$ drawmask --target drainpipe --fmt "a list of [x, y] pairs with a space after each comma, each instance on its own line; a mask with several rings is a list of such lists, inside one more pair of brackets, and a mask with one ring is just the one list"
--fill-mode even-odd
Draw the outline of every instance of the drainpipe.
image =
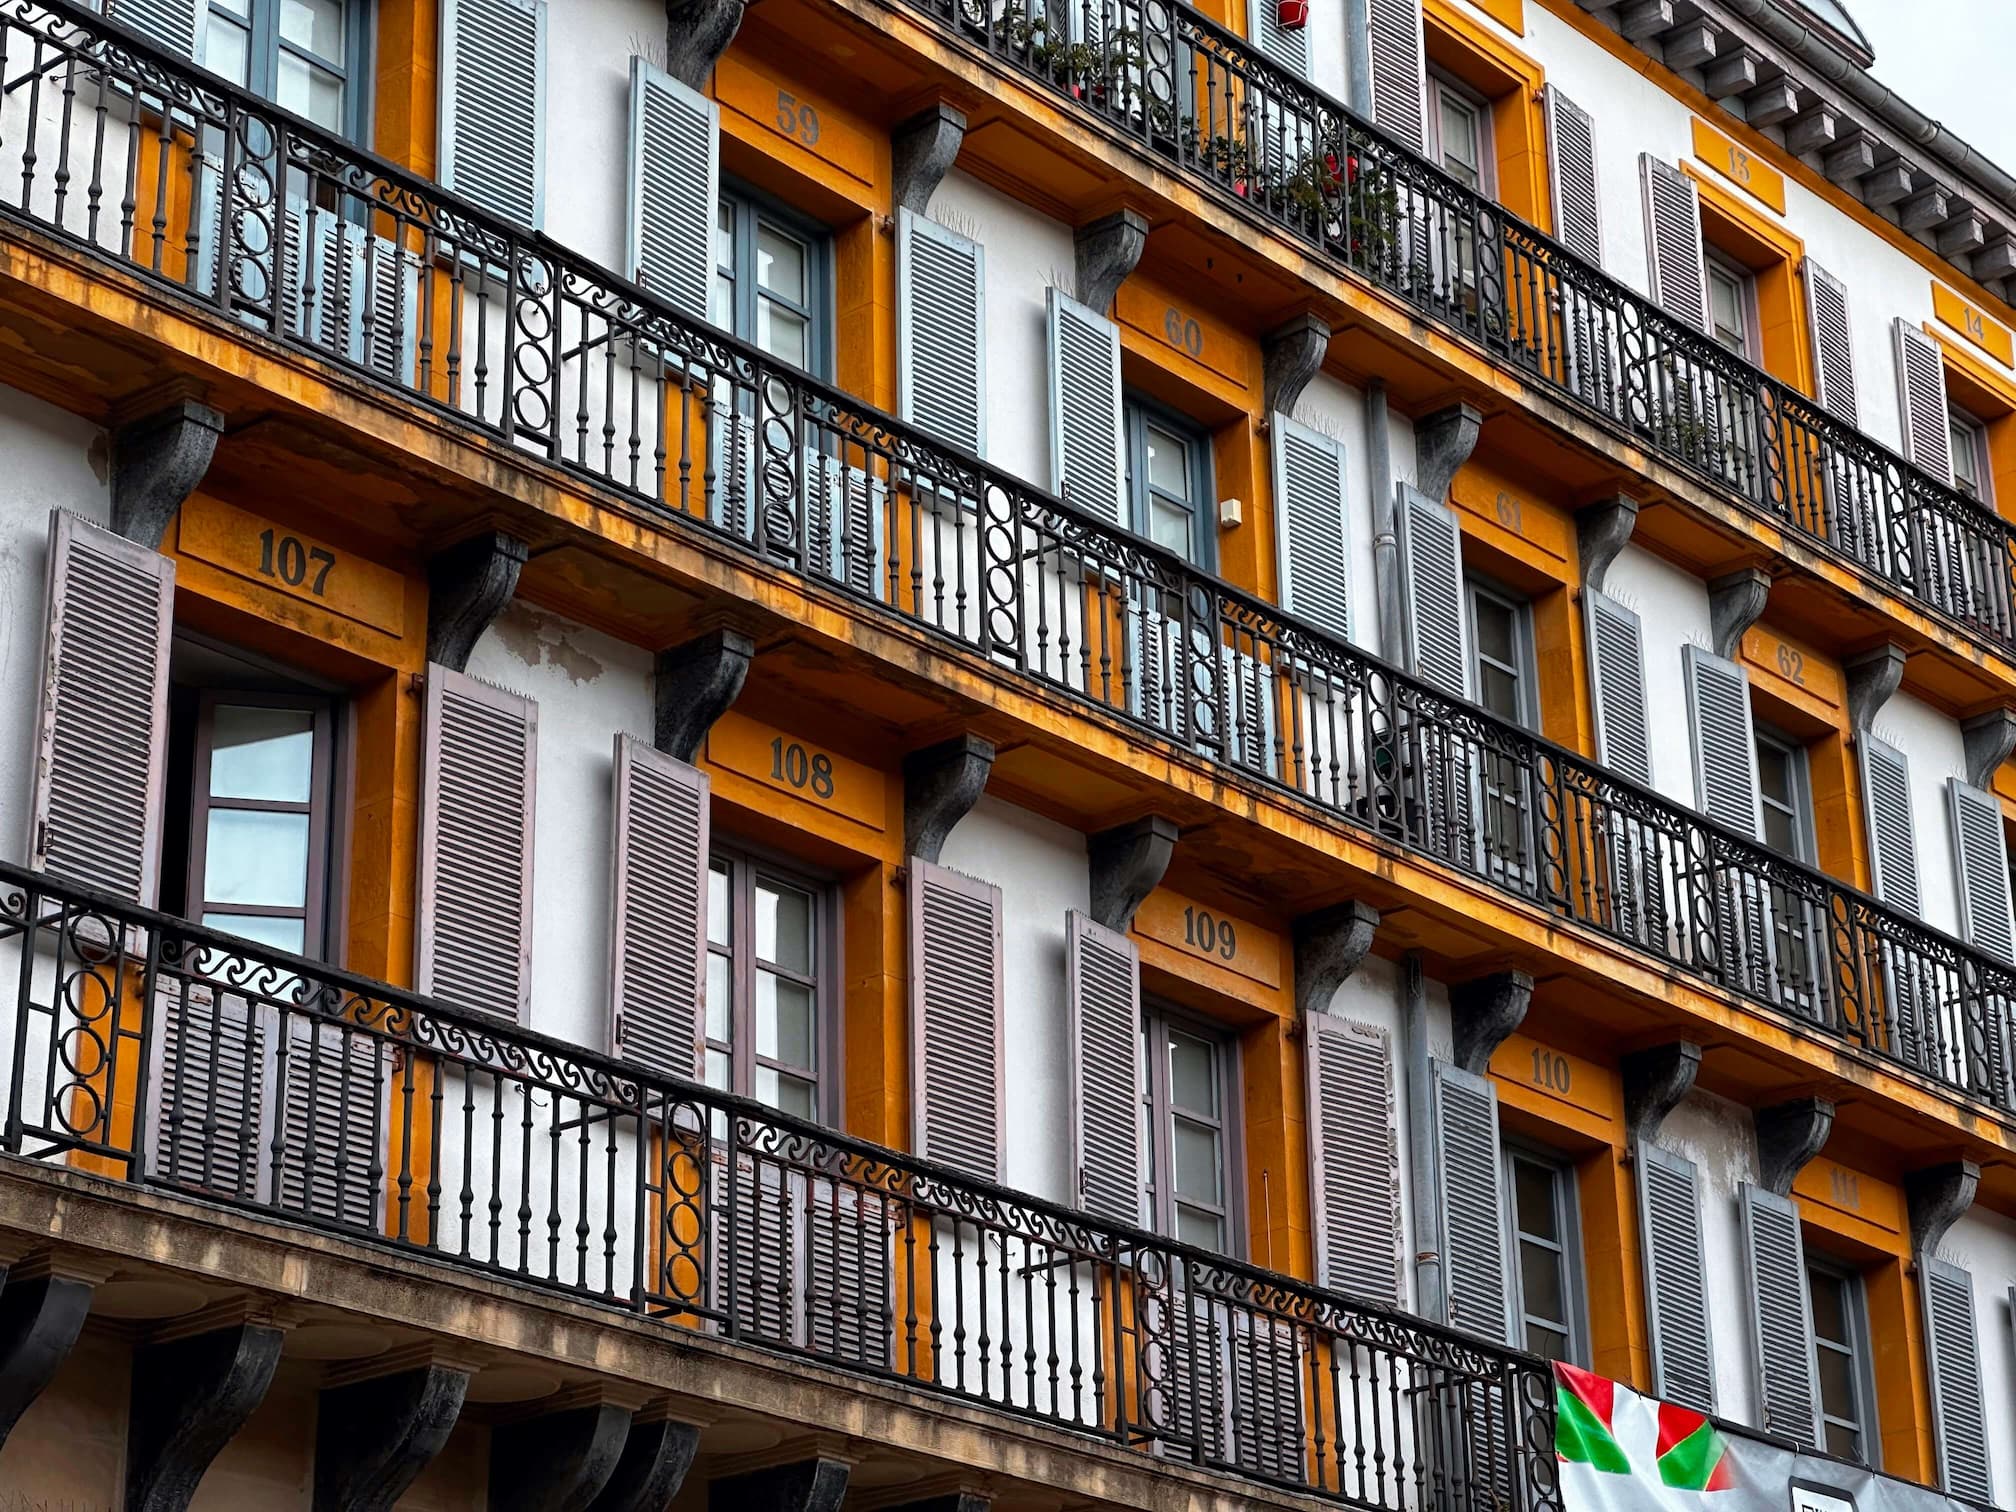
[[1431, 1101], [1432, 1078], [1427, 999], [1420, 956], [1412, 951], [1403, 958], [1401, 1011], [1406, 1110], [1409, 1132], [1412, 1199], [1415, 1242], [1416, 1314], [1433, 1322], [1447, 1322], [1447, 1304], [1443, 1277], [1439, 1162], [1435, 1161]]
[[1369, 486], [1371, 491], [1379, 654], [1397, 665], [1405, 665], [1406, 657], [1397, 547], [1397, 501], [1391, 454], [1391, 439], [1386, 383], [1376, 378], [1369, 381], [1365, 393], [1366, 448]]
[[1345, 34], [1346, 82], [1346, 103], [1350, 110], [1368, 121], [1373, 115], [1370, 57], [1370, 33], [1369, 0], [1344, 0], [1343, 11]]

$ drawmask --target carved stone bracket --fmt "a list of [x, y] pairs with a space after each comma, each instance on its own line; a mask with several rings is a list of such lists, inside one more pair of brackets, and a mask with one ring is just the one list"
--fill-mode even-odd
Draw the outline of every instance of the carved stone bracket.
[[711, 727], [740, 694], [756, 647], [749, 637], [731, 629], [719, 628], [677, 647], [660, 651], [654, 666], [654, 745], [660, 750], [687, 764], [694, 761]]
[[1869, 731], [1875, 717], [1900, 685], [1907, 661], [1907, 651], [1892, 641], [1849, 659], [1844, 665], [1847, 683], [1847, 694], [1852, 729], [1858, 734]]
[[47, 1273], [27, 1278], [10, 1277], [0, 1289], [0, 1448], [25, 1412], [49, 1384], [73, 1349], [89, 1310], [95, 1288], [87, 1282]]
[[1620, 494], [1577, 511], [1575, 515], [1582, 582], [1585, 588], [1603, 592], [1608, 569], [1633, 534], [1640, 507], [1638, 501], [1626, 495]]
[[1327, 1012], [1336, 992], [1354, 974], [1371, 948], [1381, 918], [1378, 910], [1355, 899], [1295, 919], [1293, 930], [1297, 1015]]
[[459, 672], [464, 670], [479, 638], [511, 600], [530, 549], [525, 542], [502, 531], [488, 531], [439, 552], [429, 564], [429, 603], [428, 660]]
[[1675, 1041], [1627, 1054], [1621, 1061], [1625, 1095], [1628, 1147], [1633, 1149], [1641, 1142], [1655, 1142], [1665, 1119], [1694, 1087], [1703, 1054], [1702, 1046], [1688, 1041]]
[[1952, 1225], [1973, 1205], [1982, 1168], [1972, 1161], [1957, 1160], [1907, 1173], [1904, 1180], [1914, 1254], [1934, 1255]]
[[1977, 788], [1992, 790], [1995, 775], [2016, 747], [2016, 709], [2003, 708], [1990, 711], [1964, 721], [1961, 726], [1968, 781]]
[[851, 1468], [846, 1461], [822, 1456], [711, 1481], [708, 1504], [710, 1512], [838, 1512], [847, 1488]]
[[1266, 336], [1263, 341], [1263, 362], [1265, 414], [1292, 414], [1300, 395], [1322, 366], [1332, 334], [1331, 326], [1313, 313], [1304, 313]]
[[942, 101], [897, 124], [891, 131], [894, 205], [924, 216], [931, 198], [957, 158], [968, 123], [965, 113]]
[[1417, 486], [1422, 493], [1439, 502], [1446, 501], [1455, 475], [1471, 456], [1481, 431], [1482, 413], [1468, 403], [1457, 403], [1415, 421]]
[[163, 543], [168, 524], [206, 474], [225, 423], [220, 411], [186, 398], [114, 430], [111, 435], [111, 523], [116, 533], [153, 550]]
[[491, 1433], [489, 1512], [585, 1512], [612, 1478], [625, 1452], [631, 1427], [632, 1410], [609, 1400], [562, 1408], [531, 1419], [500, 1426]]
[[1746, 567], [1713, 580], [1709, 584], [1713, 648], [1717, 656], [1732, 660], [1737, 657], [1743, 636], [1765, 611], [1771, 584], [1770, 575], [1760, 567]]
[[249, 1321], [144, 1346], [134, 1354], [128, 1434], [126, 1512], [185, 1512], [206, 1470], [262, 1402], [277, 1366], [283, 1337], [281, 1329]]
[[1455, 1065], [1478, 1076], [1485, 1075], [1496, 1049], [1521, 1025], [1529, 1007], [1534, 984], [1532, 976], [1519, 970], [1496, 973], [1451, 987], [1450, 999]]
[[967, 734], [911, 754], [904, 761], [906, 855], [937, 863], [952, 828], [970, 811], [983, 793], [996, 753], [993, 743]]
[[1835, 1105], [1829, 1100], [1808, 1096], [1756, 1111], [1755, 1124], [1759, 1158], [1759, 1185], [1780, 1196], [1788, 1196], [1799, 1172], [1820, 1152], [1831, 1132], [1835, 1116]]
[[745, 7], [744, 0], [667, 0], [667, 72], [694, 89], [703, 89], [712, 67], [731, 42], [740, 26]]
[[1175, 821], [1159, 815], [1153, 815], [1092, 835], [1087, 843], [1090, 878], [1090, 914], [1097, 922], [1121, 933], [1126, 933], [1139, 906], [1161, 884], [1180, 833]]
[[694, 1460], [701, 1431], [699, 1425], [662, 1418], [649, 1421], [639, 1419], [631, 1424], [619, 1462], [599, 1495], [589, 1506], [588, 1512], [662, 1512], [677, 1496]]
[[1150, 224], [1138, 211], [1122, 209], [1075, 229], [1075, 279], [1078, 300], [1101, 314], [1110, 306], [1121, 284], [1137, 265], [1145, 249]]
[[445, 1445], [460, 1415], [471, 1375], [467, 1370], [431, 1363], [414, 1369], [326, 1388], [320, 1393], [315, 1450], [315, 1512], [388, 1512]]

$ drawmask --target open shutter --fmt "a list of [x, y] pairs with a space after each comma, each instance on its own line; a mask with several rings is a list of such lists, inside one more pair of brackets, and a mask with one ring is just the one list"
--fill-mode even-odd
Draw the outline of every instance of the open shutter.
[[537, 726], [537, 703], [434, 663], [428, 667], [422, 781], [418, 931], [418, 987], [457, 1005], [520, 1019], [529, 1003], [534, 791]]
[[1637, 1155], [1640, 1230], [1645, 1251], [1645, 1278], [1656, 1396], [1706, 1413], [1715, 1411], [1715, 1360], [1710, 1333], [1697, 1173], [1694, 1163], [1655, 1145], [1639, 1145]]
[[611, 961], [612, 1051], [662, 1075], [696, 1081], [702, 1076], [706, 969], [710, 791], [705, 773], [625, 734], [615, 739], [612, 868]]
[[1804, 1447], [1815, 1447], [1817, 1422], [1810, 1305], [1799, 1215], [1795, 1202], [1746, 1182], [1741, 1188], [1741, 1222], [1752, 1308], [1752, 1344], [1763, 1430], [1794, 1439]]
[[1640, 157], [1647, 236], [1650, 295], [1665, 311], [1698, 330], [1707, 329], [1706, 277], [1697, 187], [1685, 174], [1648, 153]]
[[1754, 839], [1758, 832], [1758, 790], [1755, 741], [1747, 675], [1742, 667], [1690, 643], [1683, 647], [1683, 667], [1695, 744], [1697, 801], [1703, 814]]
[[1139, 971], [1138, 950], [1129, 939], [1073, 909], [1067, 915], [1066, 965], [1069, 1025], [1071, 1127], [1077, 1201], [1089, 1214], [1132, 1226], [1140, 1221], [1142, 1189]]
[[1863, 801], [1876, 897], [1917, 917], [1921, 909], [1920, 892], [1907, 761], [1904, 754], [1863, 730], [1858, 735]]
[[546, 0], [441, 0], [440, 177], [443, 186], [518, 224], [538, 230], [543, 223], [543, 162], [547, 27]]
[[31, 867], [152, 907], [158, 891], [169, 653], [173, 614], [174, 564], [169, 558], [60, 511], [52, 512], [47, 583], [47, 615], [29, 844]]
[[989, 1181], [1000, 1182], [1004, 1108], [1001, 1062], [1003, 987], [1001, 892], [996, 887], [915, 857], [910, 860], [909, 912], [913, 1074], [913, 1152]]
[[1918, 1262], [1941, 1490], [1987, 1506], [1993, 1502], [1972, 1276], [1968, 1270], [1923, 1253]]
[[1649, 786], [1652, 779], [1641, 621], [1635, 612], [1595, 589], [1584, 590], [1598, 761], [1636, 782]]
[[1067, 297], [1053, 287], [1048, 290], [1050, 436], [1053, 489], [1077, 505], [1118, 524], [1125, 524], [1119, 328], [1103, 315]]
[[279, 1123], [283, 1149], [274, 1201], [288, 1212], [378, 1231], [384, 1217], [382, 1197], [391, 1070], [390, 1050], [370, 1033], [340, 1024], [290, 1015], [287, 1020], [284, 1071], [278, 1080], [280, 1091]]
[[1287, 28], [1280, 23], [1278, 0], [1249, 0], [1247, 37], [1260, 47], [1267, 57], [1303, 78], [1308, 77], [1308, 34], [1306, 28]]
[[1317, 1279], [1321, 1284], [1385, 1306], [1403, 1306], [1399, 1169], [1389, 1034], [1383, 1029], [1313, 1012], [1303, 1017], [1306, 1088], [1315, 1217]]
[[1816, 399], [1828, 412], [1852, 426], [1858, 424], [1858, 408], [1846, 285], [1808, 257], [1803, 264], [1815, 373]]
[[1425, 79], [1421, 0], [1368, 0], [1369, 57], [1374, 119], [1383, 130], [1418, 152], [1425, 148]]
[[1271, 418], [1274, 499], [1278, 518], [1277, 543], [1283, 607], [1340, 637], [1349, 638], [1349, 508], [1342, 443], [1276, 412]]
[[202, 0], [105, 0], [105, 12], [110, 18], [124, 23], [171, 53], [184, 58], [196, 58], [198, 51], [199, 31], [207, 14], [207, 4]]
[[1963, 939], [2006, 963], [2016, 961], [2016, 925], [2012, 925], [2008, 862], [2003, 818], [1999, 800], [1992, 794], [1973, 787], [1955, 777], [1948, 784]]
[[1489, 1081], [1440, 1060], [1433, 1063], [1433, 1125], [1440, 1170], [1443, 1272], [1448, 1299], [1448, 1322], [1499, 1343], [1509, 1343], [1502, 1169], [1496, 1096]]
[[1574, 255], [1599, 268], [1603, 260], [1593, 116], [1550, 84], [1543, 89], [1552, 183], [1552, 206], [1556, 238]]
[[1894, 322], [1904, 453], [1910, 462], [1942, 483], [1951, 483], [1950, 424], [1943, 356], [1937, 342], [1899, 316]]
[[898, 215], [897, 266], [899, 414], [933, 436], [977, 454], [985, 454], [984, 252], [980, 244], [902, 208]]
[[1417, 676], [1454, 697], [1465, 697], [1468, 686], [1469, 653], [1466, 615], [1464, 609], [1460, 526], [1454, 510], [1411, 487], [1402, 484], [1403, 494], [1399, 520], [1411, 668]]
[[629, 62], [628, 198], [625, 271], [694, 321], [707, 321], [716, 263], [715, 240], [718, 194], [718, 104], [635, 55]]

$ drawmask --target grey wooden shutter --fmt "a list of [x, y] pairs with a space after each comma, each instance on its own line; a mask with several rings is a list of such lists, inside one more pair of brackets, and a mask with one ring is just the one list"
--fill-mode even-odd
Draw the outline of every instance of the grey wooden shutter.
[[208, 11], [204, 0], [106, 0], [105, 12], [110, 18], [122, 22], [169, 52], [185, 58], [197, 57], [199, 32]]
[[278, 1078], [280, 1108], [278, 1119], [283, 1148], [273, 1200], [288, 1212], [375, 1230], [381, 1227], [391, 1064], [386, 1048], [370, 1034], [341, 1024], [288, 1016], [283, 1074]]
[[428, 667], [423, 743], [418, 936], [418, 989], [462, 1006], [520, 1019], [529, 1005], [537, 703], [434, 663]]
[[722, 1299], [739, 1338], [789, 1345], [799, 1342], [795, 1330], [800, 1314], [801, 1184], [772, 1160], [741, 1151], [732, 1160], [733, 1197], [727, 1191], [729, 1166], [716, 1164], [714, 1186], [719, 1204], [717, 1225], [728, 1228], [728, 1265], [721, 1281], [732, 1293]]
[[689, 319], [707, 321], [716, 266], [715, 233], [719, 195], [718, 104], [634, 55], [629, 66], [628, 186], [625, 272], [661, 295]]
[[1648, 153], [1640, 156], [1647, 240], [1650, 296], [1668, 313], [1697, 330], [1707, 329], [1706, 278], [1697, 187], [1685, 174]]
[[1882, 901], [1918, 916], [1921, 903], [1907, 760], [1904, 754], [1865, 731], [1858, 733], [1863, 802], [1876, 896]]
[[1709, 1413], [1715, 1410], [1715, 1362], [1709, 1319], [1697, 1172], [1693, 1163], [1656, 1145], [1637, 1147], [1637, 1188], [1656, 1396]]
[[194, 1187], [214, 1196], [257, 1199], [270, 1154], [272, 1010], [180, 975], [163, 979], [151, 999], [158, 1026], [150, 1067], [150, 1171], [159, 1179]]
[[1594, 124], [1592, 115], [1550, 84], [1543, 89], [1551, 174], [1552, 204], [1556, 238], [1574, 255], [1599, 268], [1602, 263], [1600, 200], [1597, 178]]
[[1969, 1271], [1928, 1254], [1919, 1254], [1918, 1265], [1941, 1490], [1989, 1506], [1993, 1499], [1972, 1278]]
[[1399, 1169], [1389, 1035], [1386, 1030], [1314, 1012], [1303, 1017], [1307, 1116], [1310, 1137], [1317, 1280], [1322, 1284], [1386, 1306], [1403, 1305]]
[[1005, 1094], [1000, 1070], [1003, 1008], [1001, 893], [997, 887], [914, 857], [910, 861], [909, 906], [913, 1130], [914, 1152], [992, 1182], [1000, 1181]]
[[1858, 407], [1846, 286], [1809, 257], [1804, 261], [1804, 277], [1813, 350], [1816, 398], [1824, 409], [1850, 425], [1858, 424]]
[[543, 156], [547, 35], [546, 0], [441, 0], [440, 177], [444, 187], [511, 221], [536, 230], [542, 226], [544, 194]]
[[1469, 683], [1469, 650], [1459, 523], [1453, 509], [1404, 484], [1399, 518], [1410, 662], [1414, 674], [1454, 697], [1465, 697]]
[[1495, 1091], [1488, 1080], [1441, 1061], [1433, 1062], [1433, 1126], [1439, 1160], [1443, 1267], [1450, 1323], [1500, 1343], [1509, 1343], [1502, 1162]]
[[1049, 404], [1053, 489], [1082, 508], [1122, 525], [1126, 522], [1121, 423], [1120, 344], [1117, 326], [1110, 320], [1051, 287], [1048, 291]]
[[899, 414], [933, 436], [977, 454], [985, 454], [985, 417], [984, 253], [980, 244], [902, 208], [898, 214], [897, 267]]
[[705, 773], [625, 734], [615, 737], [612, 865], [610, 982], [613, 1052], [666, 1076], [697, 1081], [702, 1075], [703, 1056], [710, 831], [710, 786]]
[[1948, 786], [1963, 939], [2006, 963], [2016, 961], [2016, 925], [2012, 925], [2008, 859], [2001, 806], [1996, 796], [1951, 777]]
[[1369, 0], [1369, 61], [1375, 122], [1387, 133], [1418, 152], [1425, 148], [1425, 79], [1421, 0]]
[[1249, 0], [1247, 35], [1270, 59], [1304, 78], [1308, 76], [1308, 54], [1307, 31], [1303, 28], [1290, 29], [1280, 25], [1278, 0]]
[[28, 850], [32, 867], [152, 907], [158, 892], [165, 755], [166, 707], [175, 569], [169, 558], [58, 510], [51, 515], [44, 650]]
[[889, 1200], [879, 1192], [811, 1177], [807, 1207], [806, 1304], [808, 1345], [817, 1353], [853, 1364], [887, 1368], [893, 1333], [893, 1275], [890, 1257], [892, 1210]]
[[1893, 322], [1896, 351], [1904, 454], [1909, 461], [1941, 482], [1951, 484], [1950, 423], [1942, 351], [1933, 339], [1901, 317]]
[[1598, 761], [1636, 782], [1649, 787], [1652, 778], [1641, 620], [1635, 612], [1599, 591], [1584, 588], [1584, 598]]
[[1070, 1112], [1076, 1200], [1089, 1214], [1131, 1226], [1140, 1221], [1142, 1190], [1139, 969], [1138, 950], [1129, 939], [1073, 909], [1067, 915], [1066, 959], [1070, 1064]]
[[1695, 744], [1697, 801], [1703, 814], [1753, 839], [1759, 832], [1756, 752], [1747, 674], [1741, 666], [1690, 643], [1682, 648], [1683, 668]]
[[1746, 1182], [1740, 1187], [1741, 1223], [1751, 1304], [1753, 1361], [1763, 1430], [1792, 1438], [1805, 1447], [1815, 1447], [1817, 1423], [1810, 1306], [1799, 1215], [1795, 1202]]
[[1232, 1417], [1232, 1463], [1243, 1472], [1296, 1484], [1305, 1480], [1305, 1427], [1300, 1394], [1304, 1371], [1297, 1327], [1262, 1315], [1236, 1311], [1230, 1315], [1230, 1401]]
[[1281, 594], [1284, 608], [1345, 639], [1350, 635], [1350, 552], [1349, 507], [1342, 443], [1276, 412], [1270, 421]]

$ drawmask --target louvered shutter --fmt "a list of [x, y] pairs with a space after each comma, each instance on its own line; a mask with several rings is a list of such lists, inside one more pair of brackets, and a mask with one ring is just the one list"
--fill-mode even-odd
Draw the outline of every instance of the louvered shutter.
[[1231, 1316], [1230, 1359], [1232, 1463], [1242, 1472], [1296, 1484], [1305, 1480], [1305, 1432], [1301, 1394], [1304, 1367], [1297, 1327], [1269, 1317], [1234, 1311]]
[[893, 1276], [890, 1245], [894, 1211], [888, 1198], [875, 1191], [812, 1177], [807, 1207], [806, 1304], [808, 1345], [815, 1352], [853, 1364], [887, 1368], [893, 1333]]
[[726, 1164], [714, 1164], [714, 1188], [719, 1206], [715, 1232], [727, 1228], [728, 1267], [717, 1273], [727, 1294], [718, 1304], [727, 1309], [738, 1338], [785, 1345], [799, 1343], [795, 1329], [800, 1316], [801, 1180], [771, 1160], [740, 1152], [733, 1157], [733, 1193], [727, 1193]]
[[1697, 1173], [1694, 1163], [1655, 1145], [1640, 1145], [1637, 1151], [1639, 1214], [1656, 1396], [1705, 1412], [1715, 1411], [1715, 1361], [1709, 1320]]
[[1989, 1506], [1993, 1501], [1972, 1276], [1968, 1270], [1923, 1253], [1918, 1262], [1941, 1490]]
[[207, 15], [205, 0], [106, 0], [105, 11], [110, 18], [122, 22], [171, 53], [186, 58], [196, 58], [200, 30]]
[[897, 271], [899, 411], [902, 417], [940, 439], [980, 455], [985, 449], [984, 253], [980, 244], [902, 208], [898, 217]]
[[1465, 697], [1469, 683], [1469, 653], [1459, 523], [1453, 509], [1404, 484], [1399, 519], [1411, 668], [1417, 676], [1454, 697]]
[[1001, 896], [999, 888], [915, 857], [910, 860], [909, 910], [913, 1075], [913, 1144], [915, 1153], [989, 1181], [1000, 1181], [1005, 1095], [1000, 1070], [1003, 1002]]
[[1249, 0], [1247, 34], [1270, 59], [1304, 78], [1308, 76], [1308, 46], [1306, 28], [1286, 28], [1280, 23], [1278, 0]]
[[1864, 730], [1858, 734], [1863, 801], [1876, 897], [1915, 916], [1922, 910], [1907, 762], [1904, 754]]
[[1230, 1379], [1229, 1321], [1205, 1295], [1159, 1292], [1147, 1312], [1152, 1319], [1166, 1319], [1167, 1344], [1150, 1334], [1146, 1346], [1150, 1361], [1146, 1374], [1150, 1421], [1161, 1428], [1168, 1448], [1187, 1457], [1196, 1443], [1204, 1460], [1222, 1462], [1226, 1453], [1226, 1427], [1233, 1391]]
[[536, 230], [542, 226], [544, 187], [543, 159], [547, 28], [546, 0], [441, 0], [440, 178], [444, 187], [511, 221]]
[[279, 1078], [282, 1152], [274, 1201], [286, 1211], [377, 1231], [381, 1226], [391, 1063], [387, 1048], [367, 1032], [292, 1015], [287, 1020], [284, 1071]]
[[418, 988], [455, 1004], [513, 1018], [522, 1017], [529, 1003], [534, 791], [537, 733], [537, 703], [436, 664], [428, 666], [420, 824], [420, 879], [418, 921]]
[[1793, 1201], [1745, 1182], [1741, 1188], [1741, 1222], [1751, 1304], [1753, 1362], [1764, 1431], [1792, 1438], [1805, 1447], [1816, 1447], [1816, 1403], [1809, 1294], [1798, 1209]]
[[1048, 293], [1050, 435], [1053, 489], [1082, 508], [1118, 524], [1126, 524], [1121, 418], [1119, 329], [1111, 320], [1051, 288]]
[[1584, 589], [1584, 597], [1598, 761], [1643, 786], [1651, 783], [1650, 741], [1641, 624], [1637, 613], [1595, 589]]
[[31, 807], [30, 866], [152, 907], [158, 891], [169, 653], [172, 630], [174, 567], [171, 559], [58, 510], [51, 515], [45, 642]]
[[188, 1186], [215, 1197], [255, 1200], [262, 1195], [270, 1152], [272, 1010], [183, 976], [164, 977], [151, 999], [157, 1026], [150, 1069], [152, 1108], [149, 1167], [155, 1178]]
[[634, 55], [629, 66], [628, 188], [625, 271], [694, 321], [707, 321], [716, 263], [715, 240], [719, 176], [718, 153], [718, 104]]
[[1742, 667], [1690, 643], [1681, 649], [1695, 746], [1697, 800], [1703, 814], [1753, 839], [1759, 832], [1755, 741], [1747, 675]]
[[1418, 152], [1425, 148], [1425, 79], [1421, 0], [1368, 0], [1370, 72], [1374, 119], [1383, 130]]
[[1342, 443], [1276, 412], [1271, 418], [1274, 499], [1278, 516], [1277, 541], [1283, 607], [1342, 638], [1350, 637], [1349, 590], [1350, 561], [1349, 508]]
[[1306, 1116], [1309, 1124], [1316, 1244], [1316, 1272], [1321, 1284], [1385, 1306], [1403, 1306], [1399, 1170], [1389, 1036], [1386, 1030], [1321, 1013], [1305, 1014]]
[[1697, 330], [1707, 329], [1706, 277], [1697, 186], [1683, 173], [1647, 153], [1640, 157], [1648, 251], [1649, 291], [1653, 300], [1667, 312]]
[[1963, 938], [1970, 944], [1989, 953], [2004, 963], [2016, 961], [2016, 925], [2012, 925], [2009, 872], [2004, 824], [1999, 800], [1991, 793], [1972, 787], [1957, 777], [1949, 779], [1948, 787]]
[[1808, 257], [1803, 265], [1814, 361], [1816, 400], [1831, 414], [1851, 425], [1858, 424], [1858, 408], [1846, 285]]
[[1951, 484], [1950, 420], [1942, 353], [1936, 341], [1900, 317], [1894, 321], [1904, 453], [1910, 462], [1942, 483]]
[[1509, 1343], [1502, 1169], [1496, 1096], [1489, 1081], [1440, 1060], [1433, 1063], [1433, 1124], [1440, 1169], [1443, 1269], [1450, 1323], [1499, 1343]]
[[1067, 914], [1066, 958], [1070, 1065], [1070, 1107], [1076, 1200], [1089, 1214], [1128, 1226], [1139, 1223], [1142, 1191], [1139, 968], [1137, 947], [1127, 938], [1075, 910]]
[[612, 929], [610, 979], [613, 1052], [665, 1076], [697, 1081], [702, 1075], [710, 818], [710, 785], [705, 773], [625, 734], [615, 738], [611, 917]]
[[1556, 239], [1575, 255], [1597, 268], [1602, 265], [1602, 241], [1593, 116], [1550, 84], [1543, 90], [1552, 182], [1552, 206]]

